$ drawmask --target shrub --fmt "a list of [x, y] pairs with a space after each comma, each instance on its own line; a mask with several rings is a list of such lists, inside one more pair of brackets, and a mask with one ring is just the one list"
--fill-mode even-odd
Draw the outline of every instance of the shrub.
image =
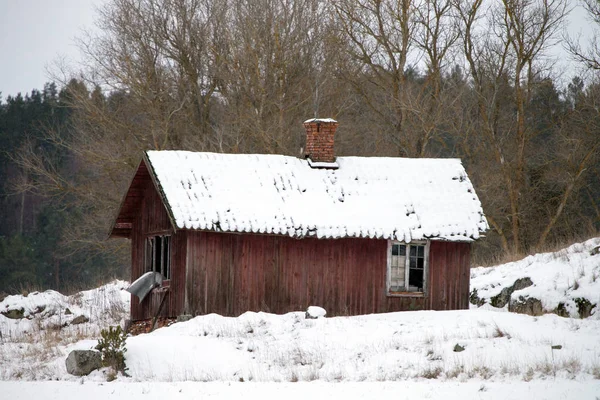
[[96, 349], [100, 351], [102, 355], [102, 360], [103, 366], [113, 368], [114, 371], [121, 371], [124, 375], [126, 370], [125, 359], [125, 353], [127, 350], [125, 346], [126, 342], [126, 334], [120, 326], [111, 326], [108, 330], [104, 328], [101, 332], [101, 339], [99, 339]]
[[421, 374], [422, 377], [428, 379], [437, 379], [440, 375], [442, 372], [442, 368], [440, 367], [436, 367], [434, 368], [428, 368], [422, 371]]

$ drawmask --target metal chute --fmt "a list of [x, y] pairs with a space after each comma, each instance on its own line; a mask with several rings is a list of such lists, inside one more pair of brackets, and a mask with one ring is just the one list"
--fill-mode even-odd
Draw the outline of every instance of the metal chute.
[[163, 277], [159, 272], [153, 272], [151, 271], [144, 274], [132, 283], [126, 290], [130, 293], [138, 297], [140, 304], [151, 290], [156, 287], [162, 285]]

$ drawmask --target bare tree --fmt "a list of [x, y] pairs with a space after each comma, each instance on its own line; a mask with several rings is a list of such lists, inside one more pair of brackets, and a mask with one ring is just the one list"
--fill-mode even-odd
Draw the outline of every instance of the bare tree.
[[[597, 192], [589, 184], [590, 176], [598, 171], [598, 131], [597, 118], [597, 86], [591, 85], [568, 108], [551, 78], [552, 66], [546, 52], [556, 41], [568, 9], [568, 0], [339, 0], [328, 2], [320, 0], [111, 0], [102, 7], [98, 20], [99, 32], [80, 41], [87, 65], [67, 87], [73, 134], [67, 135], [48, 129], [48, 140], [68, 151], [79, 176], [67, 176], [32, 146], [24, 151], [19, 163], [27, 172], [27, 190], [39, 190], [50, 196], [67, 198], [87, 221], [75, 226], [65, 240], [100, 247], [105, 233], [143, 150], [179, 148], [204, 151], [300, 154], [303, 135], [300, 122], [311, 116], [337, 116], [344, 122], [336, 137], [337, 154], [411, 156], [460, 156], [465, 160], [496, 237], [493, 245], [514, 254], [554, 239], [560, 232], [575, 231], [583, 218], [575, 209], [585, 196], [585, 207], [598, 207]], [[597, 68], [593, 50], [573, 54], [592, 68]], [[584, 0], [591, 12], [600, 10], [595, 2]]]
[[[564, 0], [504, 0], [491, 6], [487, 19], [480, 21], [483, 11], [482, 0], [455, 1], [455, 6], [462, 25], [462, 39], [464, 53], [478, 98], [482, 140], [476, 137], [469, 141], [469, 146], [475, 142], [481, 152], [494, 161], [495, 165], [489, 165], [488, 174], [498, 173], [501, 180], [492, 182], [500, 185], [506, 196], [491, 190], [494, 196], [501, 195], [505, 200], [506, 208], [500, 205], [492, 208], [497, 212], [489, 214], [488, 219], [500, 238], [505, 251], [520, 253], [524, 246], [522, 234], [523, 206], [527, 198], [526, 165], [532, 151], [531, 140], [537, 133], [533, 125], [527, 123], [528, 113], [527, 105], [530, 101], [533, 88], [541, 80], [547, 48], [556, 40], [558, 31], [568, 12], [568, 2]], [[490, 178], [486, 175], [485, 179], [489, 184]], [[480, 25], [485, 23], [485, 31]], [[510, 225], [505, 226], [505, 219]]]
[[226, 1], [192, 0], [115, 0], [108, 3], [101, 9], [98, 23], [100, 34], [90, 35], [80, 42], [87, 64], [87, 69], [83, 76], [86, 82], [113, 91], [121, 91], [134, 100], [138, 107], [125, 123], [138, 141], [146, 143], [141, 147], [159, 149], [181, 146], [183, 138], [196, 138], [194, 147], [211, 149], [211, 107], [214, 103], [220, 80], [219, 74], [224, 48], [220, 39], [225, 28]]
[[236, 2], [231, 9], [232, 19], [229, 34], [231, 50], [227, 57], [227, 83], [223, 92], [232, 114], [227, 120], [233, 122], [230, 131], [243, 138], [242, 151], [263, 151], [269, 153], [296, 153], [299, 147], [298, 136], [289, 134], [301, 128], [300, 122], [313, 114], [315, 95], [322, 83], [318, 78], [325, 79], [324, 71], [329, 55], [324, 51], [325, 42], [324, 38], [329, 25], [329, 18], [320, 10], [325, 6], [316, 0], [262, 0], [249, 2]]
[[[395, 155], [421, 157], [435, 153], [429, 146], [441, 136], [450, 106], [457, 99], [442, 92], [443, 75], [452, 64], [456, 52], [455, 45], [459, 36], [451, 2], [447, 0], [422, 0], [382, 1], [374, 0], [352, 1], [339, 0], [333, 3], [340, 26], [342, 40], [347, 43], [344, 47], [358, 66], [346, 74], [346, 78], [363, 98], [365, 105], [371, 109], [371, 125], [375, 132], [382, 132], [383, 138], [374, 135], [373, 141], [382, 141], [383, 145], [375, 150], [379, 154], [386, 153], [391, 144]], [[418, 72], [421, 66], [425, 73]]]
[[595, 0], [578, 0], [585, 10], [589, 18], [596, 28], [588, 44], [587, 48], [582, 47], [579, 41], [580, 38], [565, 36], [564, 41], [564, 45], [569, 52], [576, 61], [582, 64], [587, 68], [593, 70], [600, 70], [600, 48], [598, 28], [600, 25], [600, 3]]
[[366, 83], [361, 76], [348, 76], [356, 90], [361, 94], [370, 108], [381, 122], [379, 126], [390, 131], [389, 141], [397, 150], [397, 155], [411, 156], [418, 152], [406, 129], [408, 88], [406, 73], [410, 54], [414, 46], [414, 32], [416, 28], [415, 5], [413, 0], [390, 1], [370, 0], [336, 0], [333, 4], [344, 37], [350, 41], [347, 50], [352, 57], [360, 63], [362, 75], [367, 75]]

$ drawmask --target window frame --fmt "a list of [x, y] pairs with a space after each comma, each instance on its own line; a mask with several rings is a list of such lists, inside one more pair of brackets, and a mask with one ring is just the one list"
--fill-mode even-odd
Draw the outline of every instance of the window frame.
[[[168, 234], [152, 234], [145, 237], [144, 246], [144, 266], [145, 272], [159, 272], [163, 278], [163, 285], [171, 280], [172, 270], [172, 235]], [[161, 238], [160, 261], [157, 262], [155, 250], [157, 241], [157, 238]]]
[[[386, 296], [391, 297], [423, 297], [427, 296], [428, 290], [429, 264], [429, 257], [430, 241], [415, 241], [408, 243], [402, 242], [402, 241], [388, 240], [387, 251], [386, 285]], [[423, 287], [422, 291], [410, 291], [406, 290], [402, 291], [391, 291], [392, 284], [391, 286], [392, 245], [406, 245], [405, 268], [405, 289], [408, 284], [410, 276], [410, 246], [424, 246]]]

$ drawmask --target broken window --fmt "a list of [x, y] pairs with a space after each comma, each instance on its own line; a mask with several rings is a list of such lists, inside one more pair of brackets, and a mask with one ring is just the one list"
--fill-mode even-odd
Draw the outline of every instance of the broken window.
[[146, 243], [145, 256], [146, 268], [146, 272], [150, 271], [159, 272], [165, 280], [169, 280], [171, 271], [170, 264], [170, 236], [152, 236], [147, 238]]
[[411, 244], [407, 244], [396, 242], [391, 242], [388, 251], [388, 294], [417, 293], [423, 293], [425, 288], [426, 270], [427, 266], [426, 259], [426, 244], [422, 243]]

